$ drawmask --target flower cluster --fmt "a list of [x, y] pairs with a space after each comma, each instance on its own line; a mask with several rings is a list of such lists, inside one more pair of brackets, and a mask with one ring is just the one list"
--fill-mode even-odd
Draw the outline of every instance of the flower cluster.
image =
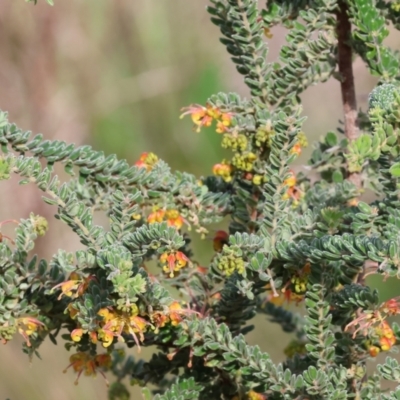
[[381, 351], [389, 351], [396, 343], [396, 338], [392, 329], [386, 320], [381, 322], [373, 329], [372, 336], [376, 339], [369, 342], [367, 346], [369, 353], [372, 357], [376, 357]]
[[29, 337], [38, 331], [39, 329], [44, 327], [44, 324], [37, 319], [32, 317], [22, 317], [17, 320], [18, 333], [24, 338], [28, 347], [32, 346], [31, 345]]
[[154, 223], [160, 223], [164, 221], [166, 221], [168, 225], [174, 227], [179, 230], [183, 226], [184, 220], [182, 216], [180, 215], [179, 211], [175, 209], [163, 210], [159, 209], [159, 210], [156, 209], [148, 216], [147, 220], [149, 224]]
[[159, 160], [157, 156], [154, 153], [150, 152], [146, 152], [142, 153], [139, 159], [134, 165], [140, 168], [144, 168], [148, 171], [150, 171]]
[[231, 149], [234, 151], [243, 151], [247, 148], [248, 142], [248, 141], [247, 137], [243, 134], [239, 134], [235, 131], [233, 132], [224, 134], [221, 143], [222, 148]]
[[229, 276], [236, 272], [242, 275], [245, 271], [245, 264], [243, 258], [230, 254], [228, 255], [224, 255], [219, 258], [218, 265], [218, 269], [220, 269], [225, 276]]
[[30, 216], [31, 221], [34, 228], [35, 233], [39, 236], [44, 236], [48, 229], [48, 221], [43, 217], [39, 215], [34, 215], [33, 212]]
[[249, 172], [253, 170], [253, 165], [257, 158], [256, 154], [252, 152], [246, 152], [242, 154], [237, 153], [233, 156], [232, 161], [232, 165], [239, 170], [247, 172]]
[[86, 376], [95, 376], [98, 371], [103, 377], [108, 385], [108, 382], [104, 374], [103, 370], [108, 370], [111, 366], [112, 362], [110, 354], [101, 354], [93, 355], [86, 352], [78, 352], [70, 356], [70, 365], [64, 370], [64, 374], [71, 366], [78, 375], [75, 384], [78, 384], [79, 379], [82, 373]]
[[159, 260], [162, 266], [163, 272], [171, 278], [172, 278], [183, 268], [189, 265], [190, 261], [185, 254], [180, 251], [176, 251], [174, 252], [166, 252], [161, 255]]
[[57, 288], [61, 287], [61, 293], [57, 299], [61, 299], [63, 295], [72, 298], [76, 298], [83, 295], [87, 288], [91, 280], [96, 278], [93, 276], [86, 277], [82, 277], [77, 273], [73, 271], [70, 275], [68, 280], [61, 283], [53, 287], [53, 292]]
[[304, 298], [307, 289], [308, 277], [311, 271], [311, 267], [308, 262], [302, 269], [294, 274], [287, 282], [282, 289], [278, 292], [271, 292], [272, 289], [269, 283], [265, 288], [271, 293], [267, 298], [268, 301], [278, 306], [280, 306], [286, 302], [289, 303], [294, 302], [297, 304], [301, 302]]
[[74, 342], [80, 342], [84, 334], [88, 334], [91, 342], [95, 344], [99, 342], [106, 348], [110, 346], [116, 337], [121, 342], [125, 342], [123, 335], [132, 336], [139, 348], [140, 347], [139, 338], [142, 343], [144, 339], [144, 334], [149, 324], [146, 320], [138, 315], [139, 313], [138, 307], [135, 304], [130, 307], [129, 311], [114, 310], [111, 308], [103, 308], [99, 310], [98, 315], [100, 318], [97, 330], [89, 332], [81, 328], [74, 329], [71, 333], [71, 337]]
[[400, 302], [398, 297], [389, 300], [381, 304], [381, 305], [376, 311], [367, 311], [362, 313], [345, 327], [345, 331], [351, 331], [353, 339], [360, 330], [363, 335], [370, 338], [366, 341], [366, 346], [371, 356], [374, 357], [378, 355], [381, 351], [389, 351], [396, 343], [396, 338], [392, 329], [386, 319], [391, 316], [400, 315]]
[[173, 326], [178, 326], [183, 320], [182, 316], [187, 312], [182, 308], [179, 302], [175, 301], [168, 307], [168, 314], [160, 311], [155, 311], [149, 316], [155, 328], [155, 332], [157, 333], [159, 329], [165, 327], [169, 322]]
[[233, 178], [232, 173], [233, 175], [233, 169], [232, 165], [223, 160], [222, 163], [219, 163], [214, 165], [212, 170], [214, 175], [219, 176], [226, 182], [231, 182]]
[[294, 206], [298, 205], [299, 201], [303, 194], [296, 185], [297, 181], [295, 173], [291, 169], [289, 177], [284, 181], [284, 185], [288, 187], [288, 188], [286, 192], [283, 196], [283, 200], [287, 200], [291, 199], [293, 203]]
[[186, 111], [181, 115], [181, 119], [186, 115], [190, 114], [196, 129], [196, 132], [200, 132], [201, 127], [210, 127], [213, 121], [216, 120], [216, 133], [225, 133], [232, 124], [232, 114], [230, 113], [222, 112], [220, 109], [209, 104], [207, 104], [206, 107], [199, 105], [193, 105], [189, 107], [183, 108], [182, 111]]

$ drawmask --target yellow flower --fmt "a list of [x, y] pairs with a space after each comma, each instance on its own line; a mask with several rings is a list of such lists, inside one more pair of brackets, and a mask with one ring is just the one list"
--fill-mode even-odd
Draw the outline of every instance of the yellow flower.
[[148, 171], [150, 171], [158, 161], [159, 160], [157, 156], [153, 153], [143, 152], [145, 153], [142, 153], [139, 159], [134, 165], [140, 168], [144, 168]]
[[53, 287], [52, 291], [60, 287], [61, 289], [61, 293], [57, 299], [61, 299], [64, 295], [68, 297], [75, 298], [83, 295], [89, 285], [90, 281], [96, 278], [93, 276], [89, 276], [85, 278], [81, 276], [75, 272], [72, 272], [69, 277], [69, 280], [63, 282]]
[[194, 106], [187, 107], [182, 109], [182, 111], [186, 111], [182, 114], [181, 114], [180, 118], [183, 118], [185, 115], [190, 114], [193, 122], [196, 127], [196, 132], [200, 132], [202, 126], [208, 127], [211, 125], [213, 118], [213, 114], [211, 110], [207, 110], [207, 108], [200, 105], [192, 105]]
[[290, 188], [294, 187], [296, 184], [296, 177], [293, 171], [291, 171], [289, 172], [289, 176], [286, 180], [285, 178], [284, 184]]
[[152, 212], [148, 217], [147, 221], [151, 224], [152, 223], [160, 223], [164, 220], [165, 212], [164, 210], [159, 210]]
[[102, 317], [104, 322], [108, 322], [115, 318], [115, 315], [110, 310], [106, 308], [103, 308], [99, 310], [97, 314]]
[[115, 334], [111, 330], [105, 329], [100, 329], [98, 332], [98, 338], [102, 343], [103, 347], [108, 348], [113, 342]]
[[68, 368], [72, 367], [74, 371], [78, 374], [75, 384], [78, 384], [79, 379], [82, 373], [86, 376], [96, 376], [97, 371], [103, 376], [108, 386], [108, 382], [105, 376], [103, 371], [101, 369], [108, 370], [111, 366], [111, 356], [108, 354], [92, 355], [88, 353], [84, 352], [78, 352], [70, 356], [70, 365], [64, 370], [64, 374]]
[[38, 331], [39, 328], [44, 327], [44, 324], [40, 321], [35, 318], [31, 317], [22, 317], [17, 320], [17, 325], [19, 334], [21, 334], [25, 340], [28, 347], [32, 346], [31, 345], [29, 338], [29, 336], [33, 335], [34, 333]]
[[226, 182], [230, 182], [232, 179], [232, 175], [233, 169], [232, 165], [228, 164], [223, 161], [222, 163], [217, 164], [213, 166], [213, 174], [217, 176], [219, 176]]
[[175, 272], [179, 272], [183, 268], [187, 266], [189, 260], [182, 252], [178, 251], [177, 252], [163, 253], [160, 257], [160, 263], [161, 261], [163, 271], [168, 274], [170, 278], [174, 278]]
[[252, 390], [248, 392], [247, 397], [248, 400], [264, 400], [267, 398], [262, 394], [258, 393]]
[[172, 226], [179, 230], [182, 226], [184, 221], [183, 217], [181, 216], [178, 210], [172, 209], [171, 210], [167, 210], [165, 214], [168, 226]]
[[75, 342], [79, 342], [81, 339], [83, 335], [83, 329], [79, 328], [72, 330], [71, 335], [72, 340]]
[[296, 154], [299, 156], [301, 154], [302, 150], [301, 145], [298, 143], [296, 143], [291, 150], [291, 153]]
[[179, 302], [175, 301], [169, 307], [170, 312], [169, 315], [171, 320], [171, 324], [174, 326], [177, 326], [182, 320], [182, 316], [181, 316], [183, 312], [181, 305], [180, 306]]

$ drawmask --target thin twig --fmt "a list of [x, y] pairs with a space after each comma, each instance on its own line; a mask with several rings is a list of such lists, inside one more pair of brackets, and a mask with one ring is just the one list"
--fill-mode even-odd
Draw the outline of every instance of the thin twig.
[[[338, 54], [338, 64], [341, 81], [341, 88], [344, 118], [344, 128], [345, 134], [349, 142], [356, 140], [359, 135], [359, 130], [357, 118], [357, 106], [355, 89], [352, 60], [352, 49], [349, 43], [351, 32], [351, 24], [348, 15], [348, 7], [346, 2], [342, 0], [338, 2], [337, 20]], [[357, 173], [349, 173], [347, 179], [353, 183], [359, 189], [362, 187], [361, 174]]]

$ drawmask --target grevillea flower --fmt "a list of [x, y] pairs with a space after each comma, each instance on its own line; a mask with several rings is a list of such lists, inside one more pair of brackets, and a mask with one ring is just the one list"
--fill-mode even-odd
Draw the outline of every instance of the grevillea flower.
[[180, 214], [178, 210], [174, 209], [169, 209], [171, 210], [156, 210], [149, 215], [147, 220], [149, 224], [154, 223], [160, 223], [164, 221], [166, 221], [168, 225], [174, 227], [179, 230], [183, 226], [184, 220], [182, 216]]
[[149, 215], [147, 219], [148, 223], [159, 223], [163, 222], [165, 215], [166, 212], [163, 210], [156, 210]]
[[21, 317], [23, 318], [18, 318], [17, 323], [18, 331], [25, 340], [28, 347], [32, 346], [31, 345], [29, 337], [30, 336], [36, 332], [37, 332], [39, 328], [44, 327], [44, 324], [40, 321], [35, 318], [31, 317]]
[[278, 296], [274, 296], [272, 293], [268, 298], [267, 301], [277, 306], [282, 306], [285, 302], [288, 303], [293, 303], [298, 304], [302, 301], [304, 300], [304, 294], [298, 294], [288, 288], [283, 288], [278, 294]]
[[301, 154], [302, 150], [302, 148], [300, 144], [298, 143], [296, 143], [291, 150], [291, 153], [296, 154], [299, 156]]
[[380, 307], [380, 312], [385, 315], [392, 316], [400, 314], [400, 306], [399, 297], [397, 297], [389, 300], [383, 303]]
[[247, 393], [247, 399], [250, 400], [265, 400], [267, 399], [266, 396], [260, 393], [256, 392], [252, 390]]
[[229, 182], [232, 181], [232, 175], [233, 169], [232, 165], [229, 164], [224, 162], [217, 164], [213, 166], [213, 174], [217, 176], [220, 176], [225, 182]]
[[61, 283], [53, 287], [53, 290], [60, 287], [61, 289], [61, 293], [57, 299], [61, 299], [64, 295], [68, 297], [75, 298], [83, 295], [87, 288], [91, 280], [93, 280], [96, 278], [94, 276], [90, 276], [85, 278], [73, 271], [70, 275], [68, 280]]
[[178, 210], [174, 209], [171, 209], [166, 211], [165, 215], [167, 223], [170, 226], [172, 226], [179, 230], [182, 226], [184, 221], [183, 217], [181, 216]]
[[290, 171], [289, 173], [289, 177], [284, 180], [284, 184], [290, 188], [294, 187], [296, 184], [296, 177], [293, 171]]
[[108, 370], [111, 366], [112, 361], [110, 354], [102, 354], [94, 355], [84, 352], [78, 352], [70, 356], [70, 365], [64, 370], [64, 374], [71, 366], [78, 375], [75, 384], [78, 384], [79, 379], [82, 373], [86, 376], [96, 376], [97, 371], [102, 375], [106, 382], [108, 387], [108, 382], [103, 371], [104, 370]]
[[387, 321], [381, 321], [379, 325], [372, 329], [372, 336], [377, 337], [377, 342], [373, 342], [373, 344], [368, 347], [369, 354], [373, 357], [377, 356], [381, 351], [387, 351], [391, 349], [396, 343], [396, 338], [392, 329]]
[[74, 342], [78, 342], [81, 341], [82, 335], [83, 337], [84, 332], [82, 328], [77, 328], [73, 330], [70, 335], [71, 335], [71, 337]]
[[155, 333], [158, 333], [159, 329], [159, 328], [163, 328], [170, 320], [167, 314], [164, 313], [160, 311], [154, 311], [150, 316], [152, 322], [155, 328]]
[[142, 153], [139, 159], [134, 165], [140, 168], [144, 168], [148, 171], [150, 171], [159, 160], [157, 156], [154, 153], [150, 152], [146, 152]]
[[175, 326], [179, 325], [179, 324], [182, 320], [182, 315], [184, 312], [184, 311], [179, 303], [180, 302], [174, 301], [169, 307], [169, 315], [171, 322], [172, 325]]
[[[116, 337], [120, 342], [124, 342], [123, 334], [132, 336], [140, 350], [140, 347], [139, 338], [141, 342], [144, 340], [144, 332], [146, 331], [149, 324], [145, 319], [137, 315], [138, 311], [137, 307], [132, 307], [131, 312], [123, 311], [115, 311], [105, 308], [99, 310], [98, 314], [102, 319], [100, 326], [97, 332], [97, 339], [102, 342], [103, 347], [109, 347], [113, 342]], [[137, 334], [140, 335], [138, 340]]]
[[212, 109], [207, 109], [206, 107], [199, 105], [191, 105], [193, 106], [183, 108], [184, 113], [179, 117], [182, 118], [186, 115], [190, 114], [191, 118], [193, 122], [196, 127], [196, 132], [200, 132], [202, 126], [208, 127], [211, 126], [213, 118], [214, 113]]
[[230, 113], [221, 113], [220, 117], [217, 123], [216, 130], [217, 133], [224, 133], [228, 131], [228, 127], [231, 126], [232, 122], [232, 114]]
[[161, 261], [163, 271], [172, 279], [177, 271], [178, 272], [183, 268], [187, 266], [190, 261], [185, 255], [185, 254], [179, 251], [168, 253], [163, 253], [160, 257], [160, 263]]
[[217, 123], [216, 132], [218, 133], [222, 133], [226, 132], [228, 127], [232, 125], [232, 114], [228, 112], [223, 112], [217, 107], [207, 104], [206, 107], [199, 105], [194, 105], [181, 109], [185, 112], [181, 116], [182, 119], [185, 115], [190, 115], [193, 122], [196, 128], [196, 132], [200, 132], [201, 127], [210, 127], [214, 119]]

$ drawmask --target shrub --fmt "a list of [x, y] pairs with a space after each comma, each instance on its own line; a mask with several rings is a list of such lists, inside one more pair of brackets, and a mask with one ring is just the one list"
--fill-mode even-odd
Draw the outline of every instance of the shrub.
[[[206, 104], [186, 107], [182, 115], [190, 115], [197, 131], [213, 125], [223, 147], [231, 150], [232, 157], [213, 166], [213, 175], [199, 178], [187, 173], [174, 172], [153, 153], [144, 153], [134, 166], [86, 146], [76, 148], [64, 142], [46, 140], [40, 135], [32, 137], [7, 121], [7, 113], [0, 113], [0, 179], [9, 179], [12, 173], [22, 176], [21, 184], [33, 183], [45, 193], [44, 201], [56, 208], [56, 217], [68, 225], [79, 237], [85, 248], [70, 254], [60, 249], [48, 262], [31, 254], [36, 238], [46, 233], [47, 220], [33, 214], [16, 222], [15, 238], [0, 237], [0, 338], [6, 343], [18, 333], [25, 337], [24, 351], [32, 357], [46, 338], [56, 343], [60, 335], [70, 353], [70, 366], [78, 375], [115, 374], [116, 380], [109, 388], [110, 399], [127, 399], [130, 395], [122, 381], [128, 376], [132, 383], [153, 384], [156, 399], [400, 399], [400, 386], [388, 393], [381, 386], [383, 379], [400, 384], [400, 366], [392, 356], [367, 373], [367, 360], [394, 349], [400, 338], [400, 327], [388, 319], [400, 313], [400, 298], [380, 302], [378, 292], [369, 286], [365, 277], [374, 274], [399, 278], [400, 254], [400, 185], [400, 125], [399, 54], [383, 45], [390, 24], [400, 30], [400, 2], [380, 0], [269, 0], [261, 10], [256, 0], [212, 0], [208, 8], [212, 22], [221, 29], [222, 42], [250, 90], [250, 99], [222, 93], [212, 96]], [[317, 180], [295, 172], [289, 167], [306, 145], [300, 94], [311, 85], [319, 84], [334, 76], [341, 87], [344, 121], [337, 133], [329, 132], [316, 144], [309, 163]], [[259, 312], [297, 337], [285, 351], [286, 361], [277, 364], [257, 346], [247, 345], [245, 335], [253, 328], [248, 321]], [[357, 54], [380, 81], [369, 97], [369, 110], [357, 111], [352, 62]], [[214, 235], [214, 255], [208, 266], [197, 265], [188, 234], [189, 229], [204, 237], [210, 233], [208, 226], [229, 217], [229, 233], [221, 230]], [[289, 30], [278, 62], [266, 62], [271, 29], [279, 23]], [[125, 355], [123, 348], [153, 346], [158, 350], [147, 363]], [[71, 179], [62, 182], [54, 173], [54, 164], [63, 164]], [[107, 214], [110, 226], [96, 226], [92, 216], [99, 211]], [[363, 198], [366, 188], [375, 193], [375, 200], [369, 203]], [[159, 273], [154, 275], [149, 272], [149, 262], [156, 261]], [[169, 289], [176, 288], [186, 296], [175, 300]], [[296, 312], [287, 310], [286, 303], [298, 303]], [[144, 396], [151, 397], [150, 389], [143, 388]]]

